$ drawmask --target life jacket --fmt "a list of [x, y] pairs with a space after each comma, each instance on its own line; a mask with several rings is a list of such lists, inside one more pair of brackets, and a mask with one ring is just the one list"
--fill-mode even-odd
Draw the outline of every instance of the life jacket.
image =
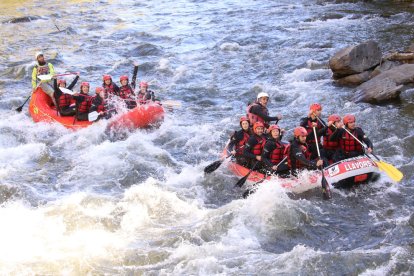
[[125, 99], [130, 98], [131, 95], [135, 95], [134, 94], [133, 90], [130, 85], [124, 85], [126, 86], [121, 86], [120, 89], [119, 94], [120, 98]]
[[[360, 152], [363, 153], [363, 150], [361, 144], [347, 132], [345, 130], [344, 133], [342, 136], [342, 138], [339, 143], [340, 144], [340, 148], [346, 153], [348, 153], [352, 151]], [[356, 138], [357, 136], [357, 131], [355, 128], [353, 131], [349, 130]]]
[[[305, 168], [305, 164], [304, 166], [300, 161], [295, 158], [294, 157], [294, 162], [292, 162], [291, 149], [291, 144], [287, 146], [286, 151], [288, 162], [288, 164], [289, 168], [294, 169], [298, 169]], [[302, 152], [307, 160], [310, 160], [311, 152], [308, 150], [307, 145], [305, 145], [301, 144], [300, 147]]]
[[[313, 132], [313, 130], [311, 118], [308, 117], [307, 119], [307, 123], [305, 127], [306, 130], [309, 136], [309, 133]], [[316, 130], [319, 130], [323, 128], [324, 127], [317, 119], [316, 124], [317, 122]], [[313, 138], [308, 139], [307, 142], [308, 143], [315, 143], [315, 139], [313, 134], [312, 137]], [[318, 141], [320, 144], [320, 137], [318, 137]]]
[[248, 105], [247, 110], [247, 116], [251, 125], [252, 125], [257, 122], [262, 122], [265, 126], [265, 128], [268, 128], [269, 124], [268, 123], [270, 122], [265, 122], [263, 118], [257, 115], [250, 112], [251, 108], [254, 106], [258, 106], [264, 111], [262, 112], [268, 115], [268, 109], [257, 102], [253, 102], [252, 104]]
[[113, 83], [112, 83], [109, 85], [104, 84], [103, 87], [106, 95], [111, 94], [115, 94], [115, 88]]
[[339, 148], [339, 141], [330, 141], [329, 139], [333, 133], [334, 131], [329, 127], [326, 132], [326, 133], [323, 138], [323, 148], [327, 150], [335, 150]]
[[35, 66], [37, 71], [37, 76], [41, 75], [45, 75], [49, 74], [50, 70], [49, 65], [47, 62], [45, 65], [40, 65], [36, 64]]
[[250, 135], [245, 131], [243, 131], [243, 139], [238, 142], [235, 146], [236, 156], [240, 156], [244, 154], [243, 153], [244, 147], [247, 142], [249, 139]]
[[98, 96], [95, 96], [93, 99], [93, 103], [97, 106], [97, 110], [96, 110], [99, 114], [99, 112], [103, 112], [106, 111], [106, 104], [105, 100]]
[[72, 96], [68, 94], [62, 93], [58, 99], [58, 104], [59, 108], [64, 108], [70, 106], [72, 102], [73, 98]]
[[88, 113], [91, 106], [91, 99], [93, 99], [89, 96], [84, 96], [82, 101], [79, 105], [78, 103], [78, 110], [76, 110], [80, 113]]
[[266, 141], [266, 140], [263, 136], [259, 136], [255, 135], [256, 141], [257, 139], [257, 144], [253, 146], [252, 150], [252, 154], [257, 155], [261, 155], [263, 150], [264, 145]]
[[270, 154], [270, 159], [271, 163], [276, 165], [280, 163], [285, 156], [285, 145], [279, 142], [280, 141], [275, 141], [275, 145], [276, 147]]

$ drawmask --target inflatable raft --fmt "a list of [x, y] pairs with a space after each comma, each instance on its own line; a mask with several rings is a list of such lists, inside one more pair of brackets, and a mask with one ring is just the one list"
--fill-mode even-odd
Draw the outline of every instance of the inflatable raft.
[[[59, 123], [67, 128], [76, 130], [82, 128], [90, 126], [93, 122], [75, 120], [74, 116], [60, 116], [50, 97], [39, 87], [35, 91], [32, 95], [29, 105], [29, 112], [35, 123], [36, 122]], [[164, 110], [162, 106], [154, 102], [150, 102], [150, 103], [139, 105], [135, 108], [128, 110], [128, 112], [116, 115], [109, 120], [108, 127], [114, 129], [124, 128], [129, 129], [144, 128], [152, 126], [156, 126], [163, 121], [164, 115]]]
[[[373, 173], [379, 173], [379, 169], [376, 163], [366, 156], [358, 156], [358, 157], [346, 159], [326, 167], [323, 171], [325, 177], [328, 183], [332, 186], [338, 186], [353, 185], [361, 183], [366, 183], [370, 178]], [[321, 187], [322, 173], [321, 171], [306, 171], [306, 170], [299, 173], [298, 177], [281, 178], [277, 176], [267, 176], [257, 171], [252, 171], [247, 179], [246, 183], [251, 185], [258, 182], [263, 181], [275, 180], [283, 187], [294, 193], [299, 193], [319, 187]], [[249, 173], [250, 169], [237, 164], [234, 160], [230, 160], [227, 164], [228, 169], [234, 174], [239, 177], [244, 177]]]

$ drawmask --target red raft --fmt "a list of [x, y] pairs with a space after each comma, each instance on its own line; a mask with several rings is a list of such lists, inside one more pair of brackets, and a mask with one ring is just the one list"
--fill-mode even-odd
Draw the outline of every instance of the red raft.
[[[93, 122], [85, 121], [79, 121], [74, 119], [74, 116], [60, 116], [52, 102], [51, 98], [46, 94], [45, 94], [41, 88], [37, 88], [35, 92], [32, 94], [29, 106], [29, 111], [34, 122], [45, 122], [54, 123], [56, 122], [61, 124], [67, 128], [76, 130], [82, 128], [90, 126]], [[164, 115], [164, 110], [162, 106], [153, 102], [147, 104], [139, 105], [135, 108], [130, 110], [126, 113], [118, 114], [109, 120], [108, 126], [112, 129], [124, 128], [129, 129], [144, 128], [158, 125], [163, 121]]]
[[[379, 173], [379, 169], [376, 163], [366, 156], [358, 156], [358, 157], [346, 159], [326, 167], [323, 172], [327, 181], [330, 185], [334, 185], [346, 182], [346, 183], [357, 184], [366, 182], [372, 173]], [[306, 170], [299, 173], [298, 177], [281, 178], [273, 176], [267, 176], [265, 180], [279, 183], [281, 187], [295, 193], [301, 193], [317, 187], [321, 187], [322, 176], [321, 171], [306, 171]], [[248, 174], [249, 169], [238, 164], [233, 161], [229, 161], [227, 164], [228, 169], [238, 177], [242, 177]], [[265, 178], [265, 175], [256, 171], [252, 171], [247, 179], [247, 184], [252, 184], [261, 181]]]

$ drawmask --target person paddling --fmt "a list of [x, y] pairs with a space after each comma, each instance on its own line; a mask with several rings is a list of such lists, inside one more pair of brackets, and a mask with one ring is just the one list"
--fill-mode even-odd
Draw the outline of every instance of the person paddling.
[[236, 161], [239, 165], [246, 166], [248, 162], [247, 161], [243, 154], [244, 149], [245, 145], [249, 139], [252, 134], [250, 128], [250, 124], [248, 118], [244, 116], [243, 115], [240, 119], [240, 125], [241, 129], [237, 131], [236, 130], [232, 136], [231, 136], [229, 145], [228, 146], [228, 151], [234, 156], [235, 156]]
[[333, 157], [336, 152], [340, 147], [338, 141], [331, 141], [330, 138], [337, 128], [342, 128], [343, 125], [341, 121], [341, 117], [337, 114], [333, 114], [328, 117], [328, 121], [327, 125], [324, 126], [320, 132], [323, 137], [323, 145], [324, 153], [326, 158], [329, 162], [329, 164], [333, 164]]
[[270, 121], [274, 121], [276, 125], [278, 122], [282, 117], [281, 115], [275, 116], [269, 116], [269, 112], [267, 106], [269, 100], [269, 96], [266, 92], [262, 92], [257, 94], [257, 100], [251, 104], [247, 106], [247, 116], [249, 120], [252, 125], [257, 122], [261, 122], [263, 123], [266, 130], [269, 126]]
[[76, 76], [67, 88], [66, 85], [66, 80], [64, 79], [58, 79], [55, 77], [53, 77], [54, 96], [57, 103], [57, 108], [61, 116], [74, 116], [76, 113], [76, 108], [74, 104], [73, 103], [73, 96], [68, 94], [64, 93], [59, 89], [60, 87], [65, 88], [72, 90], [79, 78], [79, 74], [78, 72]]
[[136, 102], [134, 98], [135, 95], [134, 90], [135, 87], [132, 87], [129, 83], [129, 79], [127, 75], [124, 75], [120, 77], [120, 84], [121, 84], [119, 93], [119, 97], [124, 100], [125, 100], [128, 110], [129, 109], [135, 108], [137, 106]]
[[324, 166], [324, 161], [321, 159], [316, 160], [311, 160], [311, 154], [308, 148], [308, 144], [306, 142], [308, 134], [307, 130], [303, 127], [299, 126], [294, 129], [294, 138], [291, 142], [287, 149], [287, 153], [288, 165], [291, 171], [291, 175], [296, 176], [300, 170], [307, 169], [315, 170], [319, 167]]
[[[38, 76], [43, 75], [52, 75], [52, 77], [55, 73], [54, 66], [50, 63], [46, 62], [44, 56], [43, 52], [38, 52], [35, 54], [35, 58], [36, 62], [34, 67], [32, 71], [32, 93], [35, 91], [38, 85]], [[52, 101], [56, 107], [57, 105], [54, 95], [54, 90], [51, 84], [47, 81], [43, 80], [44, 81], [40, 81], [39, 85], [42, 89], [52, 100]]]
[[343, 117], [343, 123], [345, 128], [337, 128], [330, 138], [330, 141], [339, 141], [339, 148], [336, 152], [333, 158], [335, 162], [348, 158], [364, 155], [364, 150], [362, 146], [352, 135], [356, 137], [360, 141], [364, 142], [367, 146], [366, 153], [371, 153], [373, 150], [373, 145], [369, 138], [365, 134], [363, 130], [359, 127], [356, 127], [356, 120], [355, 116], [351, 114], [348, 114]]
[[90, 84], [87, 82], [82, 82], [80, 88], [80, 93], [75, 93], [73, 96], [76, 102], [76, 119], [80, 121], [87, 121], [88, 119], [89, 110], [91, 106], [92, 97], [88, 95], [90, 87]]
[[325, 158], [325, 154], [322, 148], [322, 146], [320, 142], [323, 131], [323, 129], [326, 124], [322, 124], [319, 120], [322, 112], [322, 106], [318, 103], [312, 103], [309, 108], [309, 112], [307, 117], [301, 118], [300, 122], [300, 126], [302, 126], [307, 132], [307, 137], [306, 142], [309, 146], [308, 150], [309, 150], [311, 155], [310, 157], [312, 160], [317, 158], [318, 154], [315, 142], [315, 136], [313, 132], [313, 127], [316, 127], [319, 148], [320, 150], [320, 155]]
[[264, 147], [262, 155], [262, 160], [265, 165], [267, 170], [274, 174], [278, 174], [280, 175], [289, 173], [289, 167], [287, 166], [286, 149], [285, 144], [281, 141], [283, 132], [278, 125], [271, 125], [268, 129], [269, 137], [266, 141]]
[[254, 134], [253, 135], [249, 137], [249, 139], [245, 145], [243, 152], [244, 157], [247, 158], [249, 164], [248, 165], [251, 169], [255, 169], [257, 170], [262, 168], [263, 166], [261, 162], [262, 161], [262, 157], [261, 157], [264, 145], [266, 140], [263, 135], [264, 131], [264, 124], [261, 122], [256, 122], [253, 126], [253, 130]]

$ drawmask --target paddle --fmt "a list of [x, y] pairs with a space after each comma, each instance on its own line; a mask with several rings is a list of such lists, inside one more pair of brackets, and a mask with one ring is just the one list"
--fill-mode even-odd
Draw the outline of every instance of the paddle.
[[[385, 171], [388, 176], [393, 180], [397, 182], [401, 181], [403, 177], [403, 173], [396, 168], [391, 164], [387, 163], [379, 158], [375, 154], [371, 152], [371, 153], [377, 160], [378, 161], [374, 161], [378, 166], [381, 170]], [[362, 145], [364, 149], [367, 149], [367, 146], [363, 143], [349, 131], [344, 127], [342, 128], [358, 142]], [[368, 154], [364, 153], [368, 158]]]
[[62, 87], [59, 87], [60, 91], [61, 91], [66, 94], [73, 95], [77, 92], [73, 92], [72, 90]]
[[132, 80], [131, 85], [135, 91], [136, 84], [136, 80], [138, 72], [138, 66], [139, 65], [135, 64], [134, 65]]
[[88, 121], [92, 122], [98, 119], [98, 118], [100, 114], [96, 111], [92, 111], [94, 112], [90, 112], [88, 115]]
[[22, 111], [22, 109], [27, 102], [31, 97], [31, 93], [26, 99], [22, 105], [15, 109], [15, 111], [20, 112]]
[[166, 101], [161, 101], [161, 105], [165, 105], [167, 107], [172, 107], [181, 108], [182, 105], [181, 102], [172, 100], [164, 100]]
[[246, 175], [238, 181], [235, 185], [235, 186], [240, 187], [242, 187], [245, 183], [247, 179], [256, 166], [260, 161], [256, 161], [256, 162]]
[[204, 172], [207, 173], [211, 173], [218, 169], [220, 166], [224, 161], [225, 160], [230, 157], [234, 155], [231, 154], [227, 156], [223, 159], [215, 161], [204, 168]]
[[[331, 197], [331, 193], [328, 182], [327, 181], [324, 175], [324, 172], [322, 166], [321, 169], [322, 179], [321, 183], [323, 195], [324, 199], [330, 199]], [[315, 139], [315, 142], [317, 150], [319, 160], [321, 160], [320, 152], [319, 148], [318, 139], [315, 126], [314, 128], [313, 126], [313, 131]]]

